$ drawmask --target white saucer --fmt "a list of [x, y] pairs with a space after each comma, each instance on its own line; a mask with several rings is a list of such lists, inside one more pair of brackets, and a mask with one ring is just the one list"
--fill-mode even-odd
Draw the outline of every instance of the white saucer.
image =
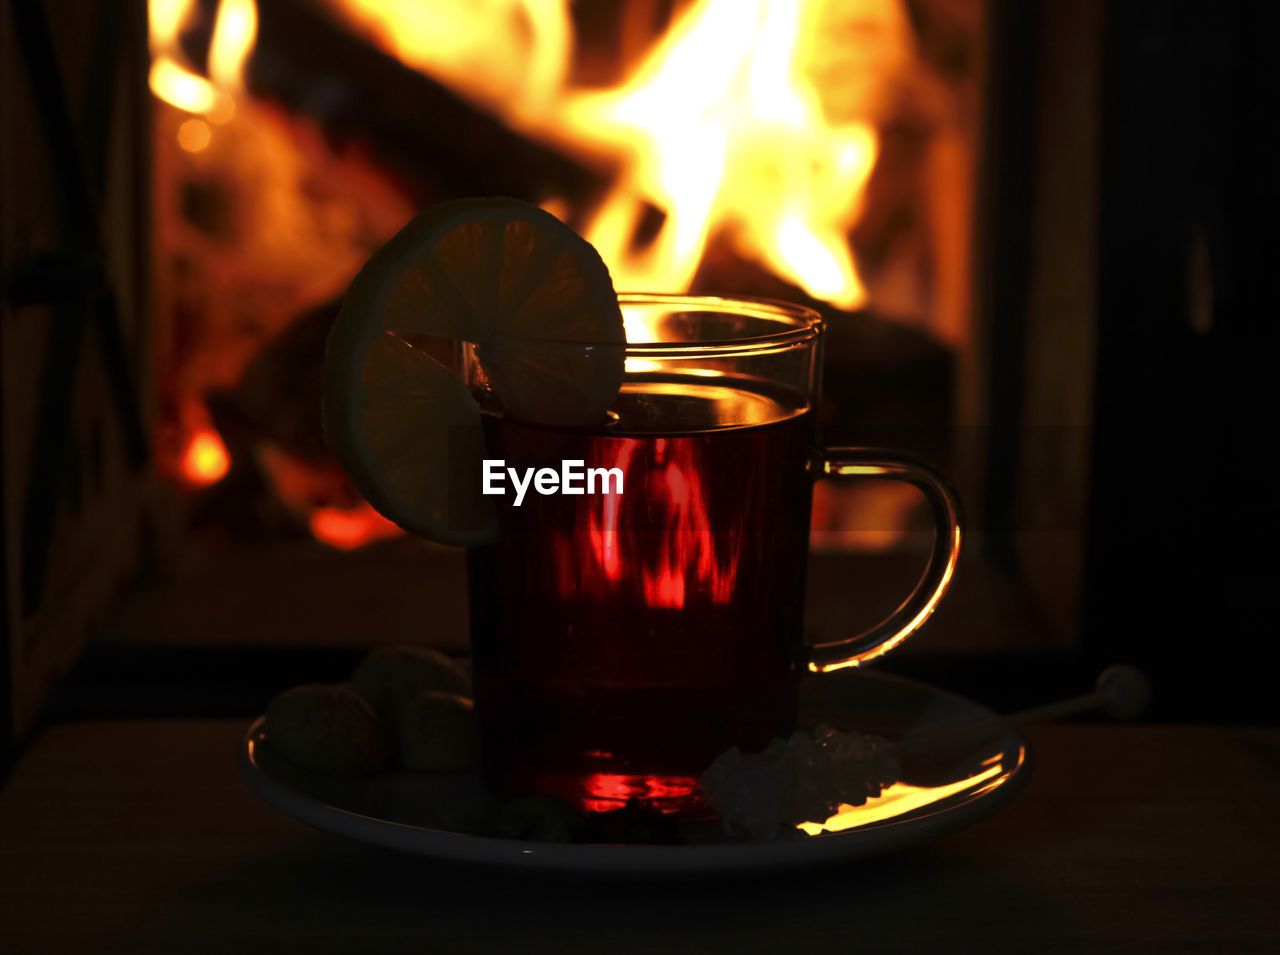
[[[250, 726], [238, 751], [238, 768], [248, 788], [284, 814], [318, 828], [367, 843], [437, 859], [515, 869], [590, 873], [667, 875], [730, 874], [801, 867], [862, 858], [919, 844], [967, 825], [1006, 804], [1023, 786], [1030, 772], [1030, 745], [1012, 729], [917, 766], [904, 759], [903, 781], [861, 807], [847, 807], [819, 834], [782, 841], [752, 843], [731, 840], [710, 823], [698, 826], [694, 844], [657, 845], [554, 844], [475, 836], [447, 830], [441, 822], [484, 794], [478, 778], [467, 776], [432, 776], [400, 772], [364, 779], [335, 779], [298, 768], [267, 746], [261, 717]], [[918, 682], [873, 672], [852, 670], [812, 679], [802, 693], [801, 722], [825, 722], [903, 742], [942, 723], [993, 715], [985, 707]]]

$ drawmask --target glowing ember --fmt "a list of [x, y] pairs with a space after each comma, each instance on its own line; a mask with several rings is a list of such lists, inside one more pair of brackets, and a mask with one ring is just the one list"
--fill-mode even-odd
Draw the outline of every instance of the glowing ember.
[[180, 146], [188, 152], [197, 153], [208, 147], [212, 137], [212, 132], [208, 124], [202, 120], [193, 118], [185, 121], [179, 126], [177, 137]]
[[202, 429], [194, 434], [188, 443], [182, 459], [182, 473], [191, 483], [203, 486], [215, 484], [226, 475], [230, 467], [230, 456], [223, 442], [217, 432], [211, 429]]
[[364, 501], [354, 508], [320, 507], [313, 512], [309, 520], [310, 530], [316, 539], [334, 548], [346, 550], [356, 549], [377, 540], [398, 536], [404, 532], [399, 527], [385, 518]]
[[312, 535], [320, 542], [337, 549], [353, 550], [375, 541], [403, 535], [404, 531], [357, 497], [341, 469], [335, 465], [324, 467], [297, 457], [268, 442], [262, 442], [256, 448], [257, 463], [269, 478], [281, 503], [301, 521], [305, 521]]
[[254, 44], [257, 27], [257, 11], [253, 0], [221, 0], [218, 11], [209, 54], [209, 70], [211, 78], [220, 89], [238, 91], [243, 89], [243, 69]]
[[217, 102], [218, 93], [207, 80], [184, 69], [168, 59], [158, 59], [153, 63], [150, 73], [150, 87], [156, 95], [172, 105], [189, 112], [202, 113], [212, 112]]

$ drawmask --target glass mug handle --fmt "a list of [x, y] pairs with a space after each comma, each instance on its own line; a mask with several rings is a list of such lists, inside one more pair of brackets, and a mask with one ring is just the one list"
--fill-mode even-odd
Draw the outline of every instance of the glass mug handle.
[[928, 501], [935, 525], [934, 542], [928, 562], [914, 590], [892, 615], [869, 630], [847, 639], [814, 645], [808, 649], [808, 671], [820, 673], [858, 665], [882, 655], [902, 642], [921, 626], [934, 610], [949, 587], [960, 551], [961, 537], [959, 502], [947, 482], [937, 471], [901, 452], [874, 448], [836, 447], [819, 450], [814, 471], [815, 479], [846, 477], [867, 477], [903, 481], [918, 488]]

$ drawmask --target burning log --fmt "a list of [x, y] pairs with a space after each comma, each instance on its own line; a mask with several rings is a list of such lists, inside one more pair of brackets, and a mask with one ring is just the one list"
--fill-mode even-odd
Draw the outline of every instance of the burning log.
[[210, 392], [207, 401], [219, 431], [234, 446], [268, 439], [295, 457], [312, 462], [329, 463], [333, 459], [321, 435], [322, 372], [326, 339], [339, 307], [339, 302], [329, 302], [308, 310], [299, 316], [249, 363], [236, 388]]
[[330, 546], [347, 549], [402, 533], [363, 501], [323, 439], [320, 412], [323, 358], [327, 335], [340, 305], [334, 300], [304, 311], [249, 363], [236, 388], [215, 390], [205, 398], [217, 434], [229, 445], [228, 456], [236, 465], [224, 485], [207, 490], [193, 509], [193, 520], [219, 524], [243, 541], [268, 530], [276, 536], [299, 536], [306, 532]]
[[612, 182], [615, 173], [602, 158], [598, 166], [587, 165], [513, 131], [498, 119], [428, 77], [364, 43], [312, 5], [288, 0], [261, 5], [257, 47], [248, 72], [248, 87], [254, 95], [278, 101], [293, 112], [313, 117], [334, 143], [358, 142], [372, 145], [379, 161], [400, 178], [422, 203], [469, 195], [503, 194], [538, 202], [557, 195], [577, 207], [591, 206]]

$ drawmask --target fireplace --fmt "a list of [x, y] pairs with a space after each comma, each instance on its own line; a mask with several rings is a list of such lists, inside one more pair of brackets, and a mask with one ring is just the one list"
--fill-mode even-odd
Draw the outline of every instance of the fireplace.
[[[188, 492], [183, 500], [203, 524], [217, 521], [254, 535], [301, 531], [334, 548], [353, 549], [397, 532], [355, 496], [318, 439], [316, 356], [337, 300], [362, 260], [421, 205], [461, 195], [502, 191], [543, 205], [580, 231], [602, 251], [619, 289], [771, 295], [820, 306], [831, 321], [828, 429], [860, 441], [926, 441], [936, 456], [947, 452], [958, 394], [977, 390], [958, 370], [971, 346], [970, 237], [979, 125], [979, 11], [924, 4], [915, 13], [900, 4], [605, 4], [591, 12], [564, 4], [334, 4], [154, 3], [151, 17], [157, 371], [160, 407], [156, 463]], [[900, 542], [917, 504], [909, 491], [888, 485], [821, 489], [814, 545], [830, 549], [884, 550]], [[873, 527], [848, 526], [847, 513], [874, 514]], [[950, 38], [942, 52], [924, 45], [937, 34]]]
[[[440, 647], [465, 653], [462, 554], [408, 539], [359, 498], [319, 437], [319, 366], [325, 334], [347, 282], [367, 256], [419, 207], [458, 195], [505, 194], [543, 205], [601, 249], [620, 289], [752, 294], [805, 302], [829, 321], [824, 426], [830, 439], [909, 448], [947, 469], [965, 499], [972, 543], [951, 598], [899, 665], [1003, 690], [1010, 705], [1075, 684], [1095, 661], [1123, 654], [1147, 663], [1161, 642], [1112, 625], [1128, 584], [1118, 554], [1139, 552], [1145, 530], [1113, 469], [1152, 465], [1157, 445], [1132, 441], [1141, 408], [1197, 359], [1149, 358], [1137, 338], [1113, 330], [1136, 301], [1121, 268], [1165, 293], [1164, 308], [1191, 314], [1188, 348], [1249, 354], [1254, 331], [1214, 323], [1226, 287], [1240, 310], [1252, 287], [1223, 254], [1225, 237], [1266, 176], [1215, 193], [1222, 170], [1186, 163], [1198, 206], [1157, 193], [1138, 168], [1134, 127], [1169, 146], [1179, 128], [1133, 63], [1175, 74], [1176, 54], [1146, 51], [1152, 35], [1185, 52], [1203, 26], [1216, 41], [1202, 59], [1233, 103], [1252, 103], [1254, 76], [1228, 72], [1236, 50], [1257, 67], [1248, 21], [1208, 12], [1146, 16], [1113, 3], [893, 0], [809, 3], [642, 0], [609, 2], [372, 3], [355, 0], [150, 0], [147, 11], [104, 3], [14, 5], [5, 20], [7, 121], [37, 137], [47, 165], [27, 156], [7, 172], [4, 248], [4, 617], [13, 732], [26, 732], [58, 678], [80, 659], [95, 666], [85, 684], [188, 678], [178, 651], [201, 654], [215, 681], [271, 684], [277, 671], [244, 677], [243, 661], [278, 650], [317, 674], [369, 644], [414, 639], [428, 605]], [[918, 501], [895, 484], [822, 489], [813, 519], [810, 630], [831, 640], [886, 611], [876, 600], [907, 589], [929, 544]], [[1134, 250], [1142, 235], [1130, 211], [1179, 225], [1181, 237], [1163, 258]], [[1248, 159], [1257, 121], [1242, 104], [1234, 147]], [[1183, 332], [1155, 322], [1149, 333], [1176, 351]], [[1136, 366], [1160, 387], [1144, 391], [1127, 373]], [[1210, 99], [1189, 97], [1193, 120], [1211, 111]]]
[[[541, 204], [581, 231], [603, 252], [618, 288], [770, 295], [819, 306], [830, 320], [827, 432], [863, 443], [909, 444], [943, 460], [950, 456], [958, 393], [976, 388], [956, 378], [970, 345], [970, 232], [978, 139], [981, 19], [970, 11], [891, 4], [612, 4], [586, 11], [560, 4], [465, 5], [156, 3], [151, 17], [157, 371], [160, 408], [156, 464], [170, 478], [190, 532], [259, 547], [312, 538], [330, 550], [356, 550], [396, 537], [399, 531], [358, 498], [318, 437], [319, 350], [343, 287], [363, 259], [420, 205], [460, 195], [499, 190]], [[859, 487], [820, 486], [814, 549], [838, 552], [910, 551], [927, 545], [911, 490], [888, 482]], [[452, 26], [442, 43], [423, 20], [427, 8]]]

